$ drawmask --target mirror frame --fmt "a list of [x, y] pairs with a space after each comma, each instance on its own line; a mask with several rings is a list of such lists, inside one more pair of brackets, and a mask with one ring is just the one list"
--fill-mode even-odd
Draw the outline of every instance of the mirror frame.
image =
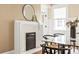
[[[35, 11], [34, 7], [30, 4], [25, 4], [24, 6], [23, 4], [22, 12], [23, 16], [25, 19], [25, 20], [29, 21], [33, 21], [34, 15], [36, 18]], [[34, 14], [33, 16], [32, 14], [32, 19], [31, 20], [27, 19], [27, 18], [24, 14], [24, 9], [26, 5], [27, 7], [27, 5], [31, 6], [33, 10]], [[36, 20], [37, 22], [37, 17]]]

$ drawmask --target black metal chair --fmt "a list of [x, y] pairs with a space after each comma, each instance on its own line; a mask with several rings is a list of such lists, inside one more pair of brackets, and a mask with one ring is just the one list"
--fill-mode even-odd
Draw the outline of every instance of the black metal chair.
[[41, 44], [42, 50], [42, 54], [46, 54], [44, 53], [49, 54], [56, 54], [57, 51], [59, 55], [60, 54], [65, 54], [66, 49], [67, 50], [69, 55], [71, 52], [70, 53], [70, 48], [61, 48], [49, 47], [44, 44]]
[[50, 39], [46, 37], [58, 37], [60, 35], [65, 35], [61, 33], [56, 33], [52, 35], [44, 35], [43, 38], [47, 40], [48, 39]]

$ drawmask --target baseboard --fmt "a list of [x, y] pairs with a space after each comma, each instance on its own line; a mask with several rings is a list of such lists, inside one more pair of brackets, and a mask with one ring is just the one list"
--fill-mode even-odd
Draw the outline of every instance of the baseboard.
[[1, 54], [14, 54], [14, 50], [10, 50], [12, 51], [8, 51]]

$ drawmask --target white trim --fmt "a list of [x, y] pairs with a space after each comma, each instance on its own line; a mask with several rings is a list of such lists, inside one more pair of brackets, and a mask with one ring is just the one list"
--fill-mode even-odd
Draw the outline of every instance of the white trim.
[[[70, 18], [53, 18], [53, 20], [59, 20], [68, 19], [66, 20], [71, 19], [76, 19], [77, 17], [68, 17]], [[79, 17], [78, 15], [78, 19]]]
[[[54, 9], [65, 8], [66, 8], [66, 18], [68, 18], [68, 7], [66, 6], [59, 7], [59, 6], [55, 8], [53, 8], [53, 12], [54, 14]], [[54, 16], [54, 15], [53, 14], [53, 16]]]
[[68, 5], [64, 4], [58, 4], [51, 6], [56, 9], [57, 8], [68, 7]]
[[39, 51], [43, 48], [40, 47], [39, 48], [35, 48], [25, 52], [22, 53], [24, 54], [34, 54], [34, 53]]
[[[68, 18], [68, 6], [70, 5], [62, 4], [57, 4], [52, 6], [53, 9], [52, 12], [54, 9], [66, 7], [66, 18]], [[53, 14], [53, 16], [54, 16], [54, 15]]]

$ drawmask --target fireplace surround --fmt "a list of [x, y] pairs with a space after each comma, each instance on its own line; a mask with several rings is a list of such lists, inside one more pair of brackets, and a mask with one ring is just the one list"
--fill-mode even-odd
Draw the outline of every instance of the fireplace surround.
[[[43, 32], [42, 32], [43, 29], [42, 29], [42, 25], [38, 24], [37, 22], [32, 22], [32, 21], [20, 21], [20, 20], [18, 21], [17, 19], [14, 23], [14, 49], [16, 54], [17, 53], [17, 54], [20, 53], [21, 54], [21, 53], [29, 53], [30, 54], [35, 52], [38, 51], [39, 49], [41, 49], [40, 44], [42, 39], [42, 34]], [[30, 35], [29, 37], [32, 38], [33, 40], [35, 40], [34, 42], [33, 41], [29, 43], [26, 42], [28, 40], [26, 38], [29, 38], [27, 36]], [[29, 48], [27, 48], [28, 47], [27, 45], [30, 45], [30, 47]], [[34, 34], [35, 36], [33, 36]], [[33, 39], [34, 37], [35, 39]], [[30, 42], [31, 40], [29, 40]], [[34, 46], [31, 46], [34, 45]], [[26, 44], [28, 44], [26, 45]], [[32, 36], [31, 35], [32, 35]], [[33, 37], [32, 36], [33, 36]]]

